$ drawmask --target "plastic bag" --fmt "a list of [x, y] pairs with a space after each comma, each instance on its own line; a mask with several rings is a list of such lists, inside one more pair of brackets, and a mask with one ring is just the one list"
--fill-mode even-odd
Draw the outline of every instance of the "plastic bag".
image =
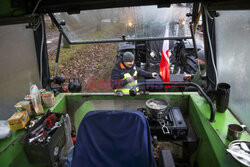
[[2, 139], [8, 137], [10, 133], [10, 128], [8, 122], [9, 121], [1, 120], [0, 121], [0, 139]]
[[60, 158], [59, 158], [61, 162], [64, 162], [68, 160], [68, 155], [69, 157], [70, 152], [72, 149], [74, 145], [73, 146], [73, 142], [71, 136], [71, 125], [70, 118], [68, 114], [67, 113], [64, 119], [63, 117], [64, 121], [63, 120], [64, 124], [66, 138], [66, 141], [64, 146], [61, 151], [60, 156]]
[[41, 100], [40, 92], [36, 85], [32, 85], [30, 88], [30, 93], [31, 99], [34, 109], [37, 114], [43, 114], [44, 112], [42, 105]]

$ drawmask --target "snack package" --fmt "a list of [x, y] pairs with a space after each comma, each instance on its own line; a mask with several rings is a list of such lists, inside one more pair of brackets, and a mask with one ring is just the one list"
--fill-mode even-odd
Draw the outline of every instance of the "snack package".
[[25, 127], [29, 120], [29, 115], [27, 111], [17, 111], [19, 112], [14, 113], [8, 120], [9, 125], [11, 130], [16, 130], [21, 129]]
[[30, 101], [26, 101], [25, 100], [21, 101], [14, 105], [14, 107], [15, 107], [17, 111], [26, 111], [24, 110], [28, 111], [29, 115], [31, 112], [31, 110]]
[[41, 94], [42, 100], [45, 106], [46, 107], [50, 107], [54, 106], [55, 102], [54, 96], [54, 92], [52, 91], [46, 91]]

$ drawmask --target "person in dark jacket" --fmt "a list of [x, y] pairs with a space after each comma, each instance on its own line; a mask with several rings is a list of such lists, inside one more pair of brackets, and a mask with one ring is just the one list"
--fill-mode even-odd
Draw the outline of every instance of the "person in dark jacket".
[[[138, 84], [137, 83], [136, 77], [139, 76], [151, 78], [151, 77], [155, 79], [158, 74], [156, 72], [150, 73], [152, 72], [147, 72], [135, 66], [134, 61], [134, 57], [133, 53], [129, 52], [126, 52], [122, 55], [124, 56], [120, 58], [115, 65], [114, 69], [112, 70], [111, 77], [111, 86], [115, 91], [116, 92], [121, 92], [125, 94], [129, 94], [129, 89]], [[137, 90], [138, 92], [138, 88], [136, 88]]]

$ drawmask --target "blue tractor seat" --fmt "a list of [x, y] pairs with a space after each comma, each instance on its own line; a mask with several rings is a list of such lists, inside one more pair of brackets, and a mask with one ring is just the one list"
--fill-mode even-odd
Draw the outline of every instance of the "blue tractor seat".
[[143, 167], [156, 167], [155, 161], [153, 156], [153, 152], [150, 131], [148, 123], [145, 117], [141, 112], [135, 111], [107, 110], [104, 111], [100, 110], [98, 111], [91, 111], [87, 113], [81, 122], [78, 131], [77, 137], [73, 154], [72, 167]]

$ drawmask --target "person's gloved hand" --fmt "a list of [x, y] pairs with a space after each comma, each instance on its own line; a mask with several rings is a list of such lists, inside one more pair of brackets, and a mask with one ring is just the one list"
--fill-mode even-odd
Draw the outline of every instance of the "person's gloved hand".
[[184, 81], [190, 81], [192, 76], [191, 74], [186, 74], [183, 78]]
[[129, 77], [126, 79], [128, 83], [135, 81], [134, 80], [134, 78], [133, 77]]
[[153, 72], [152, 75], [153, 78], [156, 78], [158, 74], [155, 72]]

